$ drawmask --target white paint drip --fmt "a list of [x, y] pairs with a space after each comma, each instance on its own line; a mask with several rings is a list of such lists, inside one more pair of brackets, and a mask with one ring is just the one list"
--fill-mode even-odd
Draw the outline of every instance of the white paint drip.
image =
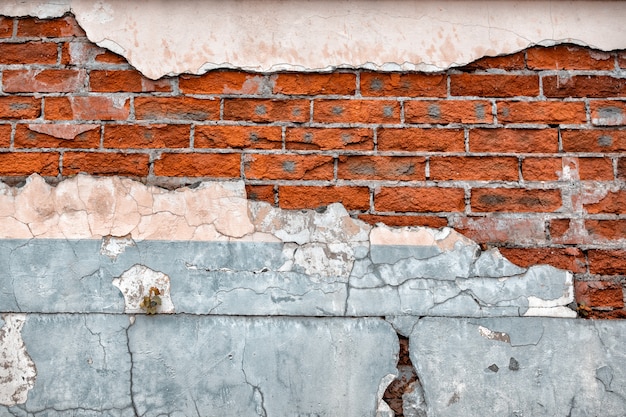
[[25, 403], [27, 399], [28, 391], [32, 389], [35, 383], [37, 374], [35, 365], [31, 358], [28, 354], [24, 343], [21, 336], [21, 331], [26, 320], [26, 314], [4, 314], [2, 317], [4, 324], [0, 331], [0, 405], [11, 406]]

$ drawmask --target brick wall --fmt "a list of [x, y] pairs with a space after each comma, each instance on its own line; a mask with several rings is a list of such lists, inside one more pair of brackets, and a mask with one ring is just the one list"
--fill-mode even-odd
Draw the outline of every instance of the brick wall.
[[502, 253], [520, 266], [545, 263], [575, 272], [577, 297], [583, 316], [625, 317], [623, 290], [626, 280], [626, 51], [602, 52], [571, 45], [530, 48], [512, 55], [484, 59], [440, 73], [382, 73], [359, 70], [339, 70], [329, 73], [250, 73], [233, 70], [211, 71], [201, 76], [183, 75], [153, 81], [142, 76], [126, 60], [91, 43], [70, 15], [56, 20], [0, 19], [0, 175], [5, 182], [16, 183], [35, 171], [53, 182], [80, 173], [129, 176], [170, 187], [206, 179], [244, 179], [250, 198], [266, 201], [286, 209], [314, 208], [339, 201], [355, 216], [371, 223], [382, 222], [391, 225], [451, 226], [484, 245], [499, 247]]

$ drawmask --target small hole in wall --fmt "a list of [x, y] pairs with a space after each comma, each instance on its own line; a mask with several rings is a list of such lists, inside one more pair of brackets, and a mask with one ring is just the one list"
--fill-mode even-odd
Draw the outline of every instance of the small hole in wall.
[[414, 382], [419, 384], [416, 372], [411, 361], [409, 354], [409, 339], [398, 334], [400, 346], [398, 365], [398, 375], [394, 381], [389, 385], [383, 396], [384, 400], [394, 412], [396, 417], [400, 417], [404, 416], [403, 409], [403, 395], [412, 392], [415, 386]]

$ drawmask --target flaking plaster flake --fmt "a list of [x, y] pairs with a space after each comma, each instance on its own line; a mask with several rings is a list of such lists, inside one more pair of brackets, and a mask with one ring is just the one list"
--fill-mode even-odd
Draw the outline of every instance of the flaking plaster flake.
[[27, 318], [26, 314], [4, 314], [1, 316], [4, 323], [0, 331], [0, 405], [11, 406], [25, 403], [27, 399], [28, 393], [34, 386], [37, 375], [36, 367], [28, 353], [21, 336], [21, 331]]
[[119, 289], [124, 297], [125, 303], [124, 313], [134, 314], [146, 312], [139, 306], [145, 297], [150, 295], [149, 293], [151, 288], [156, 288], [160, 291], [161, 304], [157, 309], [157, 313], [174, 313], [175, 309], [170, 296], [170, 278], [165, 274], [161, 272], [155, 271], [143, 265], [135, 265], [113, 280], [112, 284]]

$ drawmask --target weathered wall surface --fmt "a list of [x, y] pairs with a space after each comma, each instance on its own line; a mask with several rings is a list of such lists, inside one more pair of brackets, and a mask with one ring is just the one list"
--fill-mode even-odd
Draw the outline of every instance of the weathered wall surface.
[[[71, 8], [88, 33], [69, 15], [50, 20], [5, 17], [0, 20], [0, 208], [0, 414], [147, 416], [167, 415], [356, 416], [543, 415], [625, 415], [624, 323], [580, 320], [574, 317], [623, 317], [626, 262], [626, 102], [626, 54], [618, 46], [588, 42], [606, 51], [567, 44], [529, 49], [433, 73], [370, 71], [349, 60], [350, 67], [325, 73], [308, 71], [256, 73], [230, 69], [149, 79], [121, 57], [90, 42], [106, 17], [124, 43], [135, 15], [120, 3], [67, 2], [58, 4], [5, 4], [7, 14], [61, 15]], [[123, 51], [139, 67], [158, 56], [142, 51], [142, 31], [136, 32], [136, 45]], [[179, 49], [149, 76], [175, 71], [173, 61], [193, 72]], [[619, 17], [620, 2], [614, 2], [611, 9]], [[248, 67], [270, 69], [266, 61]], [[148, 12], [160, 2], [145, 2]]]

